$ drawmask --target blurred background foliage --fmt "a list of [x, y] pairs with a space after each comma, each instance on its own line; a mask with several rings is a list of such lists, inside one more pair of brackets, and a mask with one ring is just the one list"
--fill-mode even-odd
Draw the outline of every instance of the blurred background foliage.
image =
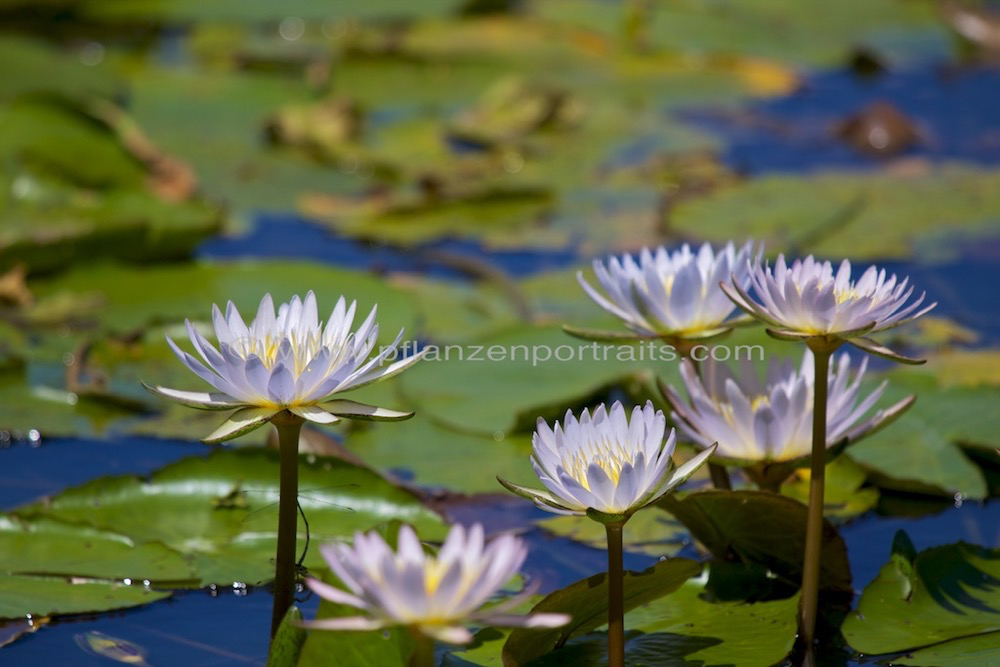
[[[185, 317], [205, 324], [212, 304], [231, 300], [250, 313], [266, 291], [279, 300], [314, 289], [324, 310], [342, 293], [378, 310], [386, 343], [404, 326], [410, 339], [433, 344], [574, 346], [558, 325], [617, 327], [579, 290], [574, 276], [590, 259], [655, 244], [760, 239], [771, 256], [781, 251], [886, 263], [943, 302], [934, 316], [894, 334], [894, 343], [932, 358], [924, 369], [888, 369], [892, 398], [918, 392], [918, 405], [898, 424], [856, 447], [831, 470], [828, 516], [840, 523], [907, 493], [935, 499], [984, 499], [999, 489], [1000, 316], [994, 286], [1000, 234], [1000, 97], [996, 96], [1000, 24], [989, 5], [913, 0], [842, 0], [820, 6], [795, 0], [326, 0], [0, 0], [0, 444], [58, 437], [196, 439], [212, 431], [218, 416], [165, 405], [142, 392], [139, 380], [193, 389], [197, 384], [171, 355], [163, 335], [182, 336]], [[418, 518], [431, 538], [441, 527], [424, 503], [448, 514], [457, 494], [497, 492], [493, 474], [530, 483], [528, 456], [533, 421], [604, 399], [656, 400], [654, 374], [678, 384], [677, 367], [611, 356], [611, 361], [481, 363], [425, 362], [392, 383], [361, 391], [380, 403], [419, 411], [413, 421], [384, 425], [350, 424], [308, 437], [309, 452], [339, 457], [345, 485], [365, 485], [361, 496], [328, 494], [326, 504], [384, 503], [392, 511], [346, 523], [319, 512], [316, 536], [336, 537], [391, 516]], [[162, 469], [150, 484], [190, 474], [205, 523], [187, 523], [174, 514], [196, 510], [163, 500], [161, 533], [147, 534], [110, 509], [95, 519], [84, 486], [0, 522], [0, 543], [19, 544], [25, 531], [48, 535], [55, 554], [67, 540], [101, 540], [118, 577], [135, 563], [157, 562], [128, 576], [185, 586], [259, 578], [260, 542], [246, 541], [244, 519], [268, 503], [237, 500], [248, 478], [264, 496], [270, 462], [264, 454], [220, 453], [217, 478], [187, 460]], [[652, 556], [679, 552], [686, 530], [664, 516], [651, 517], [629, 550]], [[56, 602], [40, 612], [115, 608], [104, 583], [59, 606], [59, 580], [46, 581]], [[60, 459], [52, 453], [50, 479], [35, 483], [8, 469], [0, 478], [21, 491], [18, 502], [61, 487]], [[17, 610], [41, 583], [13, 564], [0, 584]], [[751, 328], [734, 334], [725, 344], [760, 344], [773, 356], [796, 353]], [[576, 522], [550, 518], [544, 531], [585, 543], [596, 539]], [[117, 477], [93, 484], [142, 495], [146, 482]], [[119, 553], [121, 536], [157, 544], [155, 554]], [[234, 502], [240, 520], [213, 525], [215, 502]], [[105, 577], [56, 559], [43, 572]], [[122, 592], [119, 607], [153, 601], [159, 592]], [[802, 499], [806, 481], [796, 477], [783, 492]], [[698, 607], [691, 583], [675, 604]], [[777, 656], [788, 649], [786, 632], [768, 650]], [[240, 444], [266, 444], [263, 429]]]

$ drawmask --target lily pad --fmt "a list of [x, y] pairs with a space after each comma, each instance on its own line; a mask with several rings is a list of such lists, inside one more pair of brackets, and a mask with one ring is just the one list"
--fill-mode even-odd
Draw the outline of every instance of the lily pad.
[[[131, 476], [104, 478], [67, 491], [44, 502], [19, 510], [20, 516], [45, 516], [68, 522], [86, 524], [125, 535], [137, 543], [157, 542], [188, 555], [201, 583], [263, 582], [273, 576], [279, 472], [276, 452], [250, 449], [233, 451], [219, 450], [207, 456], [186, 459], [162, 469], [146, 480]], [[393, 518], [412, 523], [421, 534], [431, 539], [443, 535], [444, 525], [440, 518], [409, 493], [394, 486], [367, 470], [339, 460], [300, 457], [299, 502], [308, 520], [312, 545], [305, 563], [306, 567], [323, 567], [315, 543], [345, 537]], [[304, 546], [304, 530], [300, 523], [299, 553]]]
[[171, 593], [167, 591], [155, 591], [139, 585], [90, 581], [77, 581], [63, 578], [16, 575], [0, 575], [0, 618], [18, 618], [30, 614], [34, 616], [46, 616], [107, 611], [138, 606], [170, 597]]
[[[905, 533], [901, 531], [894, 542], [892, 555], [875, 580], [866, 587], [858, 603], [858, 609], [846, 618], [841, 631], [853, 649], [870, 654], [892, 653], [939, 645], [938, 651], [953, 655], [959, 644], [948, 645], [944, 642], [976, 640], [966, 648], [978, 650], [981, 658], [996, 659], [1000, 653], [996, 640], [1000, 627], [1000, 551], [963, 543], [931, 548], [917, 554]], [[925, 665], [958, 663], [911, 662], [901, 664]]]
[[[704, 197], [680, 203], [673, 212], [672, 229], [678, 233], [720, 242], [731, 239], [751, 237], [763, 241], [770, 249], [804, 250], [828, 257], [849, 257], [856, 259], [908, 257], [926, 245], [939, 249], [946, 238], [941, 230], [947, 229], [949, 238], [960, 232], [971, 238], [995, 235], [1000, 226], [1000, 171], [947, 164], [916, 175], [877, 173], [825, 172], [805, 177], [778, 175], [760, 177]], [[837, 212], [849, 212], [846, 218]]]
[[[662, 512], [652, 511], [639, 512], [630, 519], [623, 532], [624, 548], [628, 551], [637, 552], [659, 557], [675, 556], [689, 541], [688, 531], [681, 523]], [[558, 516], [537, 521], [537, 525], [554, 534], [581, 542], [602, 550], [607, 549], [606, 532], [602, 525], [586, 517], [566, 516]]]
[[[918, 394], [918, 400], [912, 409], [889, 428], [877, 433], [853, 446], [849, 453], [850, 458], [876, 474], [878, 485], [905, 491], [952, 495], [958, 493], [971, 498], [982, 498], [989, 494], [981, 470], [961, 451], [959, 444], [991, 451], [1000, 441], [997, 435], [1000, 422], [994, 407], [1000, 398], [1000, 390], [993, 388], [938, 388], [933, 377], [922, 372], [897, 371], [890, 374], [890, 385], [883, 400], [891, 402], [911, 393]], [[900, 456], [901, 447], [906, 449], [906, 456]]]
[[[791, 0], [760, 0], [731, 5], [706, 4], [693, 0], [661, 4], [620, 5], [592, 0], [587, 2], [535, 0], [530, 6], [544, 18], [577, 24], [595, 32], [631, 35], [634, 48], [649, 51], [669, 50], [684, 53], [757, 56], [781, 60], [796, 64], [834, 64], [844, 61], [851, 47], [859, 45], [873, 48], [894, 46], [884, 32], [912, 34], [911, 40], [945, 40], [945, 35], [931, 8], [921, 4], [901, 4], [887, 0], [851, 0], [838, 4], [820, 17], [808, 7]], [[893, 56], [898, 49], [885, 48]]]
[[81, 296], [98, 295], [103, 303], [99, 311], [94, 314], [106, 330], [122, 333], [134, 332], [152, 324], [175, 323], [187, 318], [202, 322], [210, 322], [212, 304], [224, 306], [231, 299], [248, 321], [253, 317], [263, 295], [270, 292], [276, 303], [286, 301], [294, 294], [302, 295], [310, 289], [316, 291], [323, 319], [341, 294], [350, 300], [358, 299], [359, 312], [365, 313], [378, 303], [380, 328], [390, 341], [403, 326], [411, 326], [415, 313], [406, 294], [370, 274], [299, 261], [249, 261], [199, 262], [190, 264], [132, 267], [109, 264], [99, 264], [31, 285], [40, 296], [61, 293], [71, 293]]
[[[796, 585], [801, 581], [807, 513], [807, 507], [792, 498], [764, 491], [731, 491], [703, 490], [680, 498], [670, 495], [658, 502], [658, 506], [669, 512], [686, 525], [696, 539], [717, 558], [723, 559], [735, 556], [738, 560], [763, 566], [788, 583]], [[851, 576], [845, 543], [832, 525], [824, 521], [820, 586], [826, 590], [851, 592]]]
[[489, 435], [461, 431], [436, 423], [419, 412], [414, 418], [403, 422], [388, 424], [357, 424], [346, 433], [345, 444], [348, 450], [379, 470], [402, 477], [423, 487], [442, 488], [461, 493], [499, 493], [503, 490], [496, 481], [497, 475], [525, 484], [537, 481], [528, 461], [531, 451], [530, 439], [527, 435], [498, 433]]
[[[626, 662], [681, 667], [692, 665], [739, 665], [743, 667], [770, 667], [779, 663], [792, 650], [797, 630], [797, 596], [765, 602], [716, 602], [707, 598], [705, 586], [706, 576], [690, 579], [674, 592], [631, 611], [625, 616], [625, 627], [629, 629], [626, 646]], [[567, 646], [532, 664], [545, 665], [554, 664], [599, 665], [607, 646], [606, 635], [594, 633], [569, 642]]]
[[925, 648], [907, 652], [904, 656], [893, 660], [893, 664], [921, 667], [936, 667], [941, 664], [950, 667], [995, 667], [1000, 664], [1000, 631], [967, 638], [960, 638]]
[[[405, 628], [395, 627], [380, 631], [336, 631], [310, 630], [303, 646], [298, 665], [302, 667], [322, 667], [329, 664], [332, 656], [336, 656], [336, 663], [345, 667], [367, 667], [373, 665], [388, 667], [405, 667], [408, 663], [407, 658], [411, 650], [412, 639]], [[353, 616], [358, 614], [358, 609], [321, 600], [316, 618], [320, 619], [341, 616]]]
[[618, 346], [584, 342], [571, 338], [557, 327], [520, 327], [456, 347], [441, 347], [401, 378], [402, 392], [415, 406], [437, 421], [459, 430], [489, 435], [531, 429], [538, 416], [561, 416], [567, 408], [585, 401], [609, 386], [656, 364], [668, 372], [677, 372], [664, 357], [675, 355], [669, 346]]
[[0, 61], [6, 64], [7, 74], [0, 83], [0, 100], [6, 100], [21, 95], [35, 93], [58, 93], [69, 97], [82, 98], [90, 96], [110, 96], [116, 91], [117, 83], [106, 68], [88, 66], [40, 41], [21, 36], [6, 34], [0, 40]]
[[70, 524], [45, 518], [26, 520], [13, 516], [0, 516], [0, 570], [8, 574], [76, 576], [112, 580], [152, 581], [154, 585], [194, 579], [194, 573], [190, 563], [179, 553], [161, 544], [153, 543], [136, 544], [126, 536], [97, 529], [87, 525]]
[[[868, 475], [865, 469], [847, 457], [840, 456], [826, 466], [824, 505], [824, 517], [831, 522], [838, 523], [854, 518], [872, 509], [877, 505], [880, 494], [878, 488], [863, 486], [867, 480]], [[803, 469], [782, 485], [781, 492], [805, 504], [808, 504], [809, 484], [809, 474], [807, 469]]]
[[[537, 613], [544, 612], [567, 613], [572, 615], [571, 623], [561, 628], [553, 629], [514, 629], [503, 648], [504, 663], [524, 664], [564, 645], [570, 639], [606, 624], [608, 599], [607, 574], [603, 573], [579, 581], [547, 596], [531, 609]], [[624, 580], [624, 609], [628, 611], [677, 590], [684, 582], [701, 571], [701, 564], [687, 559], [670, 559], [642, 572], [626, 572]]]

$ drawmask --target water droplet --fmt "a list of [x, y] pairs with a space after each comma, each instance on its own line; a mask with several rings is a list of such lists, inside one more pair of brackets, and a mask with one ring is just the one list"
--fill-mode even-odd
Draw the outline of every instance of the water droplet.
[[132, 585], [132, 581], [130, 578], [126, 578], [122, 580], [123, 584], [127, 586], [131, 586]]
[[492, 435], [493, 439], [498, 442], [504, 440], [505, 436], [505, 432], [501, 430], [496, 430]]
[[525, 162], [522, 156], [518, 152], [509, 151], [503, 155], [501, 162], [504, 170], [510, 173], [519, 173], [523, 168]]
[[104, 60], [105, 54], [105, 48], [100, 42], [88, 42], [80, 51], [79, 56], [80, 62], [87, 66], [97, 66]]
[[279, 26], [279, 32], [282, 38], [288, 41], [295, 41], [299, 39], [304, 35], [305, 29], [305, 23], [301, 18], [294, 16], [289, 16], [282, 20]]
[[42, 438], [40, 432], [36, 429], [30, 429], [27, 434], [27, 438], [31, 447], [40, 447]]
[[69, 352], [64, 354], [62, 360], [64, 365], [68, 367], [74, 365], [76, 362], [76, 358], [74, 354]]

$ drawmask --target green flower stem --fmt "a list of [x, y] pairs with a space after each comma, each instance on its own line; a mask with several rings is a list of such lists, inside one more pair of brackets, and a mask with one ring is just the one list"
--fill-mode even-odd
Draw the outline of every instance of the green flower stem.
[[271, 637], [274, 637], [282, 620], [293, 601], [296, 579], [296, 543], [298, 511], [297, 507], [298, 485], [298, 448], [303, 419], [286, 411], [275, 416], [272, 421], [277, 430], [280, 455], [280, 477], [278, 531], [273, 599]]
[[608, 624], [608, 667], [624, 667], [624, 658], [625, 652], [624, 639], [623, 540], [623, 523], [610, 523], [605, 525], [607, 534], [608, 552], [609, 609]]
[[821, 563], [826, 455], [826, 440], [829, 362], [836, 345], [821, 340], [808, 344], [814, 355], [814, 396], [810, 486], [802, 587], [799, 614], [800, 635], [806, 647], [807, 652], [811, 652], [815, 636]]
[[[713, 486], [717, 489], [724, 490], [731, 490], [732, 486], [730, 477], [724, 466], [710, 462], [708, 464], [708, 469]], [[695, 343], [681, 339], [676, 339], [671, 343], [681, 357], [689, 360], [699, 377], [701, 373], [701, 366], [700, 361], [691, 355], [691, 351], [696, 347]]]
[[436, 667], [434, 657], [434, 640], [417, 630], [413, 629], [411, 633], [414, 640], [413, 649], [408, 663], [408, 667]]

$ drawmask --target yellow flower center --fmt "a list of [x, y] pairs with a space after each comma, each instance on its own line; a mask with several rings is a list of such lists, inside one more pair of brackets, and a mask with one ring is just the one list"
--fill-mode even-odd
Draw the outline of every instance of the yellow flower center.
[[[285, 338], [268, 334], [262, 338], [246, 337], [233, 342], [232, 349], [245, 360], [254, 354], [259, 358], [267, 369], [272, 369], [277, 360], [278, 352]], [[293, 334], [287, 338], [291, 345], [294, 364], [293, 373], [296, 377], [301, 374], [310, 361], [316, 356], [322, 347], [321, 335], [317, 332], [304, 335]]]
[[598, 465], [606, 474], [613, 484], [617, 485], [624, 465], [629, 461], [624, 450], [620, 447], [613, 447], [607, 446], [598, 454], [588, 455], [583, 452], [574, 452], [571, 458], [563, 459], [563, 469], [586, 489], [591, 491], [587, 473], [588, 467], [592, 464]]

